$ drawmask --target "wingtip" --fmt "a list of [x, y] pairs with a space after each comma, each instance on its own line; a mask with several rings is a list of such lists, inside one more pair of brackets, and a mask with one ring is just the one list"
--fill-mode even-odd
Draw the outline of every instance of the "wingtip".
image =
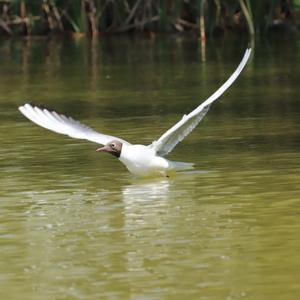
[[18, 109], [20, 112], [31, 109], [39, 109], [44, 111], [45, 110], [46, 110], [50, 112], [54, 112], [54, 110], [41, 104], [37, 104], [31, 101], [27, 101], [25, 102], [21, 105], [18, 108]]
[[26, 110], [27, 105], [29, 105], [28, 102], [25, 102], [25, 103], [19, 106], [18, 109], [21, 113], [25, 112], [23, 111]]
[[17, 108], [20, 110], [20, 111], [25, 109], [29, 107], [32, 108], [36, 106], [29, 101], [27, 101], [25, 102]]
[[252, 48], [250, 47], [249, 46], [246, 50], [245, 54], [246, 54], [250, 56], [251, 52], [252, 52]]

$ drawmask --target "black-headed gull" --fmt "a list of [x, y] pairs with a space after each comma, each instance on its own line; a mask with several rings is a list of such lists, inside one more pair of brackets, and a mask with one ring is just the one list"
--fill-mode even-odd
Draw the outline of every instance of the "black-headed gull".
[[238, 67], [225, 83], [214, 93], [206, 100], [190, 113], [182, 117], [182, 119], [167, 131], [157, 140], [148, 146], [142, 145], [133, 145], [122, 139], [97, 132], [90, 128], [71, 118], [58, 113], [27, 104], [19, 107], [20, 112], [30, 120], [40, 126], [58, 133], [67, 135], [73, 138], [85, 139], [105, 146], [96, 151], [110, 153], [119, 159], [127, 168], [132, 173], [139, 176], [160, 175], [164, 176], [173, 171], [193, 169], [193, 163], [180, 162], [167, 160], [164, 157], [195, 128], [207, 113], [211, 104], [225, 92], [237, 78], [245, 66], [251, 53], [251, 49], [247, 49]]

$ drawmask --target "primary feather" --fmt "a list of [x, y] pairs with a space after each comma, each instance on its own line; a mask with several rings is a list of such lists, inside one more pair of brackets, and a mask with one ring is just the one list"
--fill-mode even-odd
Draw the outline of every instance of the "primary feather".
[[188, 115], [184, 115], [182, 119], [162, 135], [158, 140], [154, 142], [148, 146], [155, 150], [158, 155], [164, 156], [171, 152], [175, 146], [185, 138], [199, 123], [207, 113], [212, 102], [218, 99], [231, 85], [237, 78], [245, 66], [250, 56], [251, 49], [247, 49], [238, 67], [225, 83], [214, 93], [205, 101], [190, 113]]
[[58, 133], [70, 136], [70, 137], [80, 139], [84, 139], [100, 144], [104, 145], [113, 140], [117, 140], [123, 143], [130, 145], [127, 141], [121, 139], [113, 136], [107, 135], [97, 132], [91, 128], [77, 121], [70, 117], [67, 117], [54, 111], [50, 111], [46, 109], [42, 109], [36, 106], [33, 106], [28, 103], [24, 105], [19, 107], [20, 112], [29, 119], [33, 122], [40, 126], [55, 132]]

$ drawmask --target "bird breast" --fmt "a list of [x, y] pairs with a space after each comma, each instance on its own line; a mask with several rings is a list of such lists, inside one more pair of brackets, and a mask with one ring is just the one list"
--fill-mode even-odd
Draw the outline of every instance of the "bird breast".
[[120, 157], [120, 161], [124, 164], [131, 173], [142, 175], [157, 170], [157, 171], [168, 167], [168, 162], [164, 158], [156, 156], [155, 151], [149, 147], [142, 145], [123, 145]]
[[152, 149], [146, 146], [142, 145], [124, 145], [121, 152], [120, 159], [123, 162], [128, 161], [139, 164], [148, 164], [152, 159], [155, 155], [155, 151]]

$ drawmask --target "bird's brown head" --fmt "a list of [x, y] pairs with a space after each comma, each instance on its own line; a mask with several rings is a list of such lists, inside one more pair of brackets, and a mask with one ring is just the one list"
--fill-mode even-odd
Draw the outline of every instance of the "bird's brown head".
[[114, 140], [108, 143], [104, 146], [95, 150], [98, 152], [107, 152], [119, 158], [121, 154], [122, 149], [122, 145], [123, 145], [120, 141]]

